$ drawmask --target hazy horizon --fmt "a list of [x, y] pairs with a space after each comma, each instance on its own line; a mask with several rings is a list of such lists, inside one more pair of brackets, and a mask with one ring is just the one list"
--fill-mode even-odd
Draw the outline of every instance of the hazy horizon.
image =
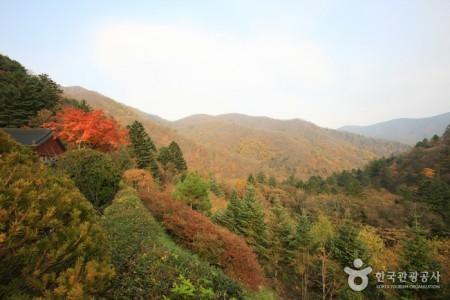
[[195, 114], [216, 115], [234, 113], [283, 119], [303, 119], [323, 127], [336, 128], [346, 125], [368, 125], [399, 118], [425, 118], [450, 111], [450, 5], [449, 1], [379, 1], [375, 2], [345, 1], [290, 1], [279, 3], [272, 1], [232, 1], [202, 2], [182, 1], [168, 2], [162, 1], [140, 2], [131, 4], [118, 1], [83, 1], [62, 4], [55, 1], [6, 1], [0, 3], [4, 15], [0, 20], [0, 52], [19, 62], [35, 73], [45, 73], [63, 86], [77, 85], [98, 92], [122, 103], [169, 120], [179, 119]]

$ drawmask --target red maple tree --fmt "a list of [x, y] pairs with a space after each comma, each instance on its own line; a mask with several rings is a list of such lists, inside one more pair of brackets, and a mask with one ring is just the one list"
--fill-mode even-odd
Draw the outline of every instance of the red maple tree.
[[59, 121], [46, 123], [42, 124], [42, 127], [46, 127], [56, 131], [55, 138], [59, 138], [71, 145], [80, 148], [88, 147], [103, 152], [108, 152], [117, 149], [120, 144], [129, 145], [128, 134], [128, 130], [120, 129], [120, 125], [112, 118], [105, 117], [102, 110], [97, 110], [88, 112], [70, 107], [64, 109], [56, 114]]

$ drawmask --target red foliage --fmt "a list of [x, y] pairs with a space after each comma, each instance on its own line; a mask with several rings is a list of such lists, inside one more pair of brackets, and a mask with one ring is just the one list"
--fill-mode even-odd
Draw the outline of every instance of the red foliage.
[[181, 203], [176, 202], [171, 199], [169, 192], [164, 193], [159, 193], [158, 197], [145, 195], [140, 195], [143, 201], [156, 218], [162, 221], [169, 233], [173, 236], [177, 243], [189, 249], [210, 263], [223, 269], [225, 273], [242, 282], [252, 289], [256, 289], [261, 286], [264, 280], [263, 271], [257, 260], [256, 256], [252, 248], [246, 244], [244, 239], [215, 224], [202, 214]]
[[120, 130], [120, 125], [112, 118], [106, 118], [101, 110], [88, 112], [71, 107], [62, 109], [57, 115], [59, 122], [51, 122], [42, 124], [43, 127], [48, 127], [57, 132], [54, 138], [59, 138], [71, 145], [80, 147], [87, 146], [98, 151], [107, 152], [116, 149], [120, 144], [129, 145], [128, 136], [128, 130]]

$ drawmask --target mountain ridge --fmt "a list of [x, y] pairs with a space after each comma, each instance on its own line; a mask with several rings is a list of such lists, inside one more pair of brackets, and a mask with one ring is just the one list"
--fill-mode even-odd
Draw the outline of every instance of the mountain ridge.
[[380, 156], [405, 151], [408, 147], [399, 143], [364, 137], [356, 134], [339, 132], [335, 130], [320, 127], [308, 121], [300, 119], [279, 120], [263, 116], [251, 116], [234, 113], [224, 114], [215, 116], [204, 114], [193, 115], [174, 121], [169, 121], [159, 117], [122, 104], [97, 92], [87, 90], [80, 87], [63, 88], [66, 96], [80, 100], [84, 99], [96, 109], [101, 109], [125, 125], [136, 119], [142, 122], [152, 138], [159, 147], [167, 145], [172, 140], [176, 140], [184, 152], [188, 164], [201, 173], [213, 172], [224, 178], [231, 179], [246, 178], [248, 174], [263, 171], [276, 177], [281, 180], [294, 173], [299, 177], [306, 178], [312, 175], [326, 176], [346, 168], [359, 168], [371, 160]]
[[450, 124], [450, 112], [423, 118], [399, 118], [364, 126], [348, 125], [338, 128], [337, 130], [350, 132], [380, 138], [399, 141], [411, 145], [415, 144], [416, 142], [425, 138], [431, 138], [434, 134], [441, 135], [445, 130], [446, 126]]

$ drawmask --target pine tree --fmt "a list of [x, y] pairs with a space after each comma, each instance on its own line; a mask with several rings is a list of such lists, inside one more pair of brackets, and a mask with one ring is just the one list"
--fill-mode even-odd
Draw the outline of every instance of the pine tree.
[[247, 179], [247, 183], [251, 185], [256, 185], [256, 182], [253, 176], [254, 175], [250, 173]]
[[265, 222], [264, 223], [265, 215], [261, 200], [256, 196], [255, 189], [251, 186], [246, 187], [246, 193], [243, 198], [239, 203], [235, 213], [236, 217], [236, 223], [235, 232], [245, 238], [248, 244], [252, 245], [260, 255], [264, 252], [264, 248], [267, 246], [266, 233], [267, 228]]
[[302, 299], [309, 299], [308, 294], [309, 288], [312, 284], [311, 275], [314, 265], [314, 247], [313, 238], [311, 234], [312, 223], [311, 222], [306, 214], [302, 213], [296, 220], [296, 229], [291, 243], [286, 247], [289, 254], [289, 270], [300, 277], [300, 280], [292, 284], [300, 284], [301, 295]]
[[127, 128], [129, 131], [129, 137], [133, 151], [136, 156], [138, 168], [144, 169], [149, 168], [152, 174], [154, 179], [159, 179], [160, 177], [159, 169], [155, 159], [156, 151], [155, 145], [150, 137], [147, 133], [142, 123], [136, 120], [132, 124], [127, 126]]
[[229, 200], [229, 202], [225, 211], [216, 213], [213, 218], [214, 222], [221, 226], [226, 228], [233, 232], [236, 232], [237, 214], [237, 212], [239, 208], [239, 203], [242, 199], [239, 199], [238, 193], [236, 189], [233, 189], [228, 200]]
[[63, 106], [70, 106], [76, 109], [79, 109], [84, 111], [85, 112], [91, 112], [93, 111], [92, 107], [88, 104], [86, 100], [84, 99], [80, 101], [75, 99], [69, 98], [65, 98], [62, 100]]
[[258, 183], [264, 184], [265, 182], [266, 184], [266, 176], [263, 171], [260, 171], [257, 175], [257, 179]]
[[183, 172], [187, 171], [187, 165], [182, 152], [178, 144], [174, 141], [172, 141], [169, 146], [168, 149], [170, 153], [171, 160], [174, 164], [175, 168], [178, 172]]
[[217, 196], [221, 196], [222, 192], [218, 183], [217, 182], [216, 178], [215, 178], [214, 174], [210, 174], [210, 191], [214, 193]]
[[283, 270], [285, 270], [289, 263], [289, 258], [288, 247], [292, 242], [295, 231], [295, 225], [287, 209], [283, 206], [278, 198], [275, 198], [273, 206], [270, 209], [271, 214], [267, 225], [269, 234], [268, 243], [266, 267], [271, 275], [276, 279], [282, 274]]
[[[432, 272], [437, 272], [441, 271], [437, 259], [436, 250], [433, 244], [426, 239], [427, 230], [421, 226], [417, 219], [416, 219], [412, 227], [406, 227], [408, 235], [403, 242], [403, 248], [400, 254], [399, 265], [401, 269], [409, 274], [412, 272], [427, 272], [431, 275]], [[402, 290], [401, 292], [404, 296], [421, 298], [421, 296], [425, 296], [433, 298], [438, 298], [435, 294], [439, 291], [422, 290]], [[408, 277], [407, 283], [411, 284], [416, 284]], [[432, 282], [430, 280], [428, 284], [436, 284], [436, 281]], [[417, 279], [418, 283], [421, 279]]]
[[160, 163], [165, 171], [172, 170], [170, 169], [174, 168], [172, 161], [171, 155], [168, 147], [161, 147], [159, 150], [159, 154], [157, 159]]
[[28, 74], [26, 69], [19, 63], [3, 55], [0, 55], [0, 127], [18, 127], [28, 124], [29, 120], [34, 117], [39, 110], [46, 109], [50, 110], [58, 103], [62, 91], [59, 86], [46, 75], [42, 74], [37, 76]]
[[358, 258], [367, 263], [369, 260], [369, 256], [366, 245], [363, 242], [359, 237], [359, 231], [353, 226], [348, 222], [339, 228], [336, 235], [333, 240], [332, 245], [333, 249], [334, 257], [341, 265], [342, 267], [351, 266], [354, 260]]
[[268, 184], [273, 187], [276, 187], [277, 185], [277, 183], [275, 178], [272, 174], [272, 177], [271, 175], [268, 181]]

